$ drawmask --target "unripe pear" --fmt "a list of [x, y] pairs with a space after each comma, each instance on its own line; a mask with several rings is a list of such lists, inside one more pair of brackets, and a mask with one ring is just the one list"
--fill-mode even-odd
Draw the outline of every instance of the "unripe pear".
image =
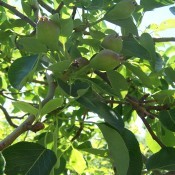
[[122, 59], [122, 57], [117, 53], [113, 51], [108, 49], [103, 49], [105, 50], [101, 50], [98, 54], [94, 56], [90, 62], [91, 67], [97, 70], [107, 71], [112, 70], [121, 63]]
[[46, 17], [41, 17], [38, 22], [36, 28], [36, 35], [37, 39], [47, 46], [49, 49], [54, 50], [58, 50], [58, 36], [60, 32], [60, 30], [59, 25], [55, 23], [55, 22], [51, 20]]
[[105, 20], [115, 20], [124, 19], [130, 17], [134, 11], [137, 4], [135, 0], [123, 0], [118, 3], [108, 12], [106, 14], [104, 17]]
[[118, 53], [120, 53], [122, 49], [123, 45], [123, 43], [122, 38], [118, 36], [115, 34], [110, 34], [112, 35], [107, 35], [102, 42], [101, 45], [103, 48], [112, 50]]

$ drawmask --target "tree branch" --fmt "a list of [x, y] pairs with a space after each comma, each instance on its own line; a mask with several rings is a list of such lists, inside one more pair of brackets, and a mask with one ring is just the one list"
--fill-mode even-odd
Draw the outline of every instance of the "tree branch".
[[153, 38], [154, 42], [175, 42], [175, 37], [164, 37], [162, 38]]
[[[10, 134], [4, 139], [0, 142], [0, 151], [1, 151], [7, 147], [8, 146], [12, 144], [16, 139], [17, 138], [26, 131], [29, 130], [30, 130], [31, 127], [33, 122], [35, 121], [35, 116], [33, 115], [29, 115], [27, 119], [21, 124]], [[49, 88], [48, 87], [48, 92], [45, 98], [42, 102], [42, 105], [46, 104], [47, 102], [53, 98], [55, 92], [56, 86], [53, 80], [51, 75], [45, 74], [47, 75], [46, 77], [48, 82]]]
[[140, 105], [139, 100], [138, 102], [135, 98], [131, 97], [128, 95], [127, 97], [127, 101], [131, 104], [136, 111], [139, 117], [140, 117], [148, 131], [152, 137], [154, 141], [155, 140], [162, 148], [166, 146], [159, 140], [159, 139], [155, 134], [149, 124], [145, 118], [145, 117], [150, 115], [150, 114], [145, 108]]
[[36, 27], [36, 23], [34, 22], [29, 18], [17, 10], [16, 7], [10, 5], [6, 3], [1, 0], [0, 1], [0, 6], [2, 6], [6, 8], [12, 12], [17, 16], [28, 23], [34, 28]]
[[41, 0], [38, 0], [38, 3], [45, 9], [52, 14], [57, 13], [55, 9], [51, 8], [51, 7]]

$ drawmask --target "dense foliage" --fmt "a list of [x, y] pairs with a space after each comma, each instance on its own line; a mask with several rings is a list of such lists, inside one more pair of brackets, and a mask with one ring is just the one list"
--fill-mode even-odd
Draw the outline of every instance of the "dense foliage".
[[[139, 27], [146, 12], [161, 7], [174, 4], [173, 0], [141, 0], [137, 3], [132, 0], [72, 0], [53, 0], [26, 0], [16, 1], [16, 7], [11, 5], [8, 0], [0, 0], [0, 107], [1, 111], [0, 146], [1, 153], [0, 158], [0, 174], [13, 175], [30, 175], [87, 174], [115, 174], [119, 175], [164, 174], [175, 174], [175, 92], [174, 88], [175, 76], [175, 59], [173, 42], [175, 38], [159, 38], [159, 32], [175, 27], [175, 19], [169, 19], [159, 24], [153, 24], [149, 26], [142, 33]], [[175, 13], [175, 7], [170, 7], [170, 12]], [[120, 29], [115, 31], [115, 26]]]

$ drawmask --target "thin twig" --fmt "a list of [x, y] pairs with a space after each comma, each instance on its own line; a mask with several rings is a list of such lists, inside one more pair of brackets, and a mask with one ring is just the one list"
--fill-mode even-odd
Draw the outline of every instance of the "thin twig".
[[44, 2], [42, 0], [38, 0], [38, 3], [45, 9], [52, 14], [56, 13], [56, 10], [52, 8]]
[[[139, 117], [140, 117], [148, 131], [152, 137], [162, 148], [166, 146], [159, 140], [159, 139], [155, 134], [149, 124], [145, 118], [146, 116], [150, 116], [153, 114], [149, 113], [143, 106], [142, 107], [138, 100], [133, 97], [132, 97], [128, 95], [127, 98], [127, 100], [132, 106], [136, 111]], [[153, 117], [155, 117], [154, 114]]]
[[140, 115], [139, 114], [140, 117], [147, 129], [153, 139], [154, 140], [159, 144], [161, 148], [165, 147], [165, 146], [159, 139], [155, 134], [147, 121], [144, 116]]
[[10, 5], [1, 0], [0, 1], [0, 6], [2, 6], [6, 8], [12, 12], [17, 16], [28, 23], [33, 27], [35, 28], [36, 27], [36, 23], [34, 22], [29, 18], [17, 10], [16, 7]]
[[4, 114], [5, 117], [10, 126], [14, 127], [15, 128], [19, 127], [18, 126], [12, 122], [11, 118], [12, 120], [12, 118], [8, 113], [6, 109], [1, 105], [0, 104], [0, 108]]
[[84, 122], [87, 112], [83, 115], [82, 121], [80, 121], [80, 126], [74, 137], [71, 139], [71, 143], [72, 142], [80, 137], [82, 131], [84, 127]]
[[75, 19], [76, 11], [77, 11], [77, 7], [75, 6], [74, 5], [73, 10], [71, 17], [72, 15], [72, 19]]
[[[21, 124], [10, 134], [4, 139], [0, 142], [0, 151], [4, 149], [8, 146], [12, 144], [16, 139], [17, 138], [22, 134], [30, 129], [32, 124], [35, 120], [35, 116], [33, 115], [29, 115], [27, 119]], [[42, 105], [46, 104], [47, 102], [53, 98], [55, 92], [56, 86], [54, 81], [53, 80], [51, 75], [47, 75], [46, 73], [47, 76], [46, 77], [48, 82], [49, 88], [48, 87], [48, 92], [45, 98], [42, 102]]]
[[64, 5], [64, 2], [62, 0], [59, 5], [55, 11], [54, 13], [60, 13], [60, 12]]

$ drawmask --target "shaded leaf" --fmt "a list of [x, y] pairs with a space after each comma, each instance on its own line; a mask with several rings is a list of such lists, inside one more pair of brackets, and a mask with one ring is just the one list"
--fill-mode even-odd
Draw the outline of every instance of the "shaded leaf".
[[149, 33], [144, 33], [140, 36], [139, 40], [141, 45], [149, 52], [150, 56], [150, 61], [152, 65], [156, 65], [155, 64], [156, 55], [154, 42], [151, 36], [152, 35], [147, 34]]
[[164, 6], [170, 5], [174, 3], [173, 0], [141, 0], [140, 3], [144, 8], [144, 11], [149, 11], [154, 9], [157, 8]]
[[147, 160], [146, 165], [147, 169], [150, 170], [162, 169], [163, 170], [175, 170], [175, 158], [174, 160], [175, 154], [175, 149], [171, 147], [167, 147], [163, 148], [158, 152], [153, 155]]
[[140, 69], [141, 68], [137, 66], [129, 63], [125, 63], [125, 65], [133, 74], [139, 78], [139, 79], [143, 84], [144, 85], [149, 88], [152, 88], [153, 87], [153, 83], [152, 83], [150, 78]]
[[175, 132], [175, 109], [170, 109], [172, 110], [166, 110], [162, 111], [159, 113], [159, 117], [158, 117], [162, 124], [168, 129], [174, 132]]
[[125, 143], [121, 135], [114, 129], [110, 127], [106, 124], [101, 124], [103, 123], [99, 124], [98, 125], [108, 145], [109, 150], [111, 158], [112, 158], [115, 168], [116, 166], [117, 172], [121, 175], [126, 175], [128, 170], [129, 164], [129, 153]]
[[110, 125], [117, 129], [118, 130], [123, 130], [124, 124], [122, 119], [116, 115], [116, 114], [113, 109], [112, 109], [104, 103], [100, 101], [99, 97], [93, 91], [89, 89], [89, 91], [84, 95], [77, 99], [78, 102], [83, 105], [87, 108], [91, 110], [91, 111], [96, 113], [102, 118]]
[[18, 48], [21, 50], [23, 50], [27, 52], [38, 53], [45, 53], [47, 52], [47, 48], [46, 45], [45, 45], [37, 39], [35, 38], [29, 37], [25, 37], [20, 39], [17, 41]]
[[129, 152], [129, 168], [127, 172], [127, 175], [140, 175], [142, 170], [143, 165], [142, 158], [141, 150], [140, 149], [139, 144], [136, 138], [132, 132], [126, 129], [123, 129], [125, 130], [121, 132], [121, 135], [124, 141]]
[[150, 56], [148, 51], [134, 38], [133, 37], [129, 37], [123, 40], [123, 48], [122, 53], [126, 56], [132, 56], [148, 60], [150, 60]]
[[103, 18], [106, 20], [109, 22], [110, 22], [121, 27], [123, 27], [121, 28], [126, 31], [124, 32], [128, 34], [130, 33], [134, 35], [138, 36], [138, 31], [136, 26], [134, 22], [133, 21], [132, 17], [128, 18], [119, 20], [112, 20]]
[[118, 93], [118, 97], [123, 98], [127, 95], [129, 86], [126, 80], [121, 74], [117, 72], [112, 70], [113, 71], [108, 71], [107, 74], [109, 80], [114, 91], [114, 93], [115, 91], [117, 95]]
[[[89, 88], [87, 92], [86, 90], [86, 93], [80, 97], [76, 99], [77, 101], [78, 102], [93, 112], [95, 112], [96, 113], [108, 123], [115, 128], [119, 130], [122, 130], [124, 126], [123, 120], [119, 117], [116, 114], [111, 108], [101, 101], [101, 99], [99, 95], [92, 91], [93, 90]], [[70, 86], [66, 83], [64, 82], [60, 79], [57, 79], [58, 83], [61, 89], [68, 94], [73, 96], [76, 97], [78, 89], [86, 89], [90, 86], [86, 83], [78, 81], [74, 84]]]
[[8, 175], [17, 175], [21, 174], [32, 175], [48, 175], [56, 162], [56, 157], [52, 151], [47, 149], [40, 145], [35, 143], [27, 142], [20, 142], [11, 146], [10, 146], [3, 151], [3, 154], [7, 163], [6, 165], [5, 172]]
[[166, 67], [164, 71], [165, 71], [165, 75], [166, 74], [168, 79], [172, 82], [175, 82], [175, 70], [174, 69], [170, 67]]
[[10, 68], [8, 72], [8, 77], [10, 82], [13, 87], [17, 89], [21, 89], [32, 77], [37, 66], [38, 60], [38, 55], [33, 55], [31, 56], [23, 57], [16, 60], [12, 63]]

